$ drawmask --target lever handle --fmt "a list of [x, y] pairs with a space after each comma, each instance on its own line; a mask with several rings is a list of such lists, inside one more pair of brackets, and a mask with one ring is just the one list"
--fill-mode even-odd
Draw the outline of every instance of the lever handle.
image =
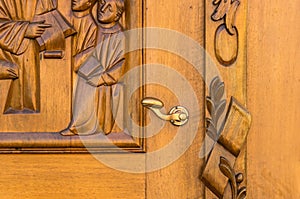
[[189, 116], [188, 112], [186, 108], [181, 106], [176, 106], [171, 109], [168, 114], [165, 114], [160, 111], [160, 109], [164, 107], [164, 106], [163, 102], [158, 99], [150, 97], [146, 97], [148, 98], [144, 98], [141, 103], [142, 103], [143, 106], [151, 110], [161, 119], [166, 121], [170, 121], [173, 125], [177, 126], [181, 126], [187, 123], [189, 118]]

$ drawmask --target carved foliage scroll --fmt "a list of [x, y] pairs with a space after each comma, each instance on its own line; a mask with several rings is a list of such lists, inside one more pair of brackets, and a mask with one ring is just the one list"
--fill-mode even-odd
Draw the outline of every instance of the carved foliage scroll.
[[213, 4], [217, 7], [211, 17], [215, 21], [221, 21], [223, 22], [217, 29], [215, 33], [215, 54], [218, 62], [224, 66], [230, 66], [237, 60], [238, 54], [239, 48], [238, 50], [239, 42], [238, 31], [235, 25], [235, 18], [237, 10], [240, 4], [240, 0], [213, 0]]
[[243, 182], [244, 178], [243, 174], [241, 173], [236, 174], [229, 161], [225, 158], [221, 156], [220, 158], [220, 162], [219, 166], [220, 170], [223, 174], [225, 176], [228, 178], [230, 184], [232, 195], [232, 199], [242, 199], [246, 198], [246, 187], [239, 187], [239, 184]]
[[212, 82], [210, 88], [210, 95], [207, 99], [207, 105], [208, 111], [211, 115], [211, 119], [207, 118], [207, 134], [216, 142], [211, 152], [202, 175], [202, 180], [207, 187], [219, 198], [223, 198], [225, 193], [226, 188], [230, 185], [233, 199], [241, 199], [245, 197], [246, 193], [246, 187], [238, 188], [239, 184], [244, 180], [243, 174], [241, 173], [236, 174], [234, 170], [234, 166], [247, 137], [251, 122], [251, 117], [246, 108], [239, 103], [236, 99], [232, 97], [228, 109], [224, 125], [221, 123], [219, 128], [217, 123], [225, 109], [226, 100], [221, 100], [224, 93], [224, 84], [217, 76]]

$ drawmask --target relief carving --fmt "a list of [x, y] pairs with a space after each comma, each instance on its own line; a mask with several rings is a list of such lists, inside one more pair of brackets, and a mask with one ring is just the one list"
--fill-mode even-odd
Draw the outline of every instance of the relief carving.
[[246, 197], [246, 187], [238, 188], [239, 184], [243, 181], [243, 175], [240, 173], [236, 175], [233, 168], [243, 146], [247, 138], [247, 135], [250, 128], [251, 120], [250, 114], [245, 107], [238, 102], [233, 96], [230, 102], [225, 120], [225, 123], [218, 125], [218, 120], [225, 109], [226, 101], [221, 100], [224, 93], [224, 83], [217, 77], [212, 82], [210, 86], [210, 95], [207, 99], [207, 107], [212, 119], [207, 118], [207, 134], [216, 142], [210, 154], [201, 178], [204, 184], [219, 198], [228, 198], [224, 196], [226, 188], [230, 184], [233, 199], [237, 198], [241, 199]]
[[242, 199], [246, 198], [246, 187], [239, 187], [240, 183], [242, 183], [244, 179], [244, 177], [242, 173], [240, 173], [236, 174], [233, 168], [230, 164], [230, 163], [226, 158], [221, 156], [220, 159], [219, 167], [221, 172], [223, 173], [223, 175], [227, 177], [229, 181], [231, 189], [231, 194], [232, 199]]
[[19, 72], [17, 64], [15, 64], [15, 63], [3, 60], [0, 60], [0, 80], [10, 79], [14, 79], [18, 78], [19, 74], [18, 74]]
[[211, 137], [214, 141], [217, 141], [218, 139], [221, 127], [220, 120], [221, 115], [224, 113], [226, 106], [226, 100], [221, 98], [225, 95], [224, 94], [225, 89], [224, 82], [221, 82], [220, 78], [216, 76], [212, 81], [209, 92], [210, 96], [206, 97], [207, 108], [211, 118], [206, 118], [206, 123], [207, 125], [206, 132], [210, 138]]
[[235, 18], [237, 10], [240, 4], [240, 0], [213, 0], [213, 4], [217, 7], [211, 17], [213, 21], [224, 21], [217, 29], [215, 33], [215, 52], [218, 62], [224, 66], [231, 66], [236, 60], [238, 56], [239, 47], [239, 40], [238, 31], [235, 25]]
[[38, 2], [36, 14], [33, 21], [42, 22], [52, 25], [50, 27], [45, 29], [44, 33], [39, 37], [36, 38], [37, 41], [40, 47], [40, 51], [44, 51], [44, 58], [55, 58], [59, 59], [63, 58], [66, 45], [65, 38], [69, 37], [75, 33], [75, 31], [71, 25], [57, 9], [57, 2], [53, 0], [46, 0], [48, 1], [43, 0]]
[[90, 56], [87, 59], [80, 67], [78, 71], [77, 81], [73, 103], [73, 116], [68, 128], [62, 131], [61, 134], [65, 136], [78, 135], [89, 135], [103, 132], [108, 135], [115, 128], [115, 116], [124, 108], [119, 106], [122, 100], [124, 86], [119, 80], [123, 73], [123, 68], [125, 61], [124, 53], [125, 49], [125, 37], [119, 21], [124, 11], [124, 1], [120, 0], [106, 0], [97, 3], [97, 19], [99, 23], [97, 33], [97, 46]]
[[50, 55], [51, 58], [62, 58], [65, 47], [65, 38], [75, 33], [71, 26], [62, 15], [58, 12], [56, 0], [2, 0], [0, 3], [0, 55], [0, 79], [12, 79], [6, 102], [4, 112], [6, 114], [29, 113], [36, 113], [40, 111], [40, 62], [39, 55], [40, 51], [45, 51], [45, 55]]
[[[124, 7], [124, 0], [0, 0], [0, 88], [3, 93], [0, 97], [0, 128], [1, 134], [0, 153], [29, 153], [33, 152], [42, 153], [71, 152], [75, 151], [86, 152], [79, 136], [61, 136], [65, 135], [88, 135], [98, 133], [106, 134], [107, 136], [97, 135], [84, 137], [89, 142], [96, 142], [95, 151], [107, 151], [107, 139], [112, 140], [117, 146], [134, 151], [144, 151], [142, 139], [137, 139], [126, 132], [126, 124], [130, 125], [130, 121], [124, 120], [125, 84], [121, 79], [125, 65], [125, 38], [121, 24], [125, 24], [129, 27], [143, 26], [142, 20], [135, 20], [142, 17], [143, 11], [142, 3], [134, 1], [127, 4], [133, 12], [123, 17]], [[142, 52], [128, 57], [133, 66], [137, 63], [142, 62]], [[132, 66], [126, 65], [128, 69]]]
[[77, 73], [79, 68], [84, 62], [96, 46], [97, 29], [97, 25], [92, 15], [92, 9], [95, 4], [97, 0], [72, 0], [73, 22], [74, 27], [77, 32], [77, 34], [73, 37], [72, 46], [73, 69]]

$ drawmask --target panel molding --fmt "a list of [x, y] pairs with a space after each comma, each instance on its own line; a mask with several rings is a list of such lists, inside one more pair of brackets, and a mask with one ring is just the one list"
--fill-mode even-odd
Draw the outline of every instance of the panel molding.
[[[55, 45], [43, 45], [38, 54], [39, 61], [43, 67], [40, 72], [42, 81], [40, 88], [42, 93], [39, 100], [42, 103], [40, 112], [33, 114], [25, 112], [21, 114], [4, 114], [0, 116], [1, 120], [0, 145], [0, 153], [90, 153], [97, 152], [120, 153], [122, 150], [136, 152], [145, 152], [145, 141], [143, 129], [134, 133], [140, 135], [138, 139], [130, 135], [130, 126], [126, 129], [122, 131], [114, 127], [111, 133], [106, 136], [99, 134], [88, 136], [61, 136], [60, 131], [67, 127], [72, 115], [71, 101], [73, 88], [77, 74], [75, 73], [84, 58], [85, 59], [89, 56], [92, 48], [92, 38], [89, 42], [83, 39], [78, 35], [74, 36], [74, 31], [67, 35], [73, 34], [72, 42], [69, 37], [64, 45], [65, 53], [57, 53], [53, 50], [47, 51], [46, 47], [55, 47]], [[97, 4], [92, 7], [88, 10], [84, 10], [82, 14], [80, 10], [76, 10], [72, 5], [71, 0], [65, 1], [59, 0], [54, 2], [57, 9], [62, 16], [64, 20], [72, 22], [72, 28], [79, 27], [83, 27], [92, 24], [89, 30], [94, 30], [96, 25], [91, 22], [95, 19], [89, 18], [81, 24], [80, 19], [88, 15], [95, 15]], [[144, 0], [138, 0], [136, 1], [125, 1], [125, 13], [119, 22], [127, 29], [144, 27], [143, 17], [144, 11]], [[131, 69], [131, 66], [142, 65], [144, 64], [143, 56], [144, 52], [140, 51], [131, 56], [126, 55], [126, 65], [124, 71]], [[124, 111], [127, 117], [132, 116], [134, 121], [139, 123], [142, 127], [145, 117], [136, 121], [135, 119], [144, 114], [141, 107], [139, 110], [130, 110], [126, 107]], [[12, 80], [6, 79], [0, 82], [0, 88], [6, 92]], [[145, 96], [145, 88], [142, 86], [135, 97], [138, 102]], [[57, 89], [59, 83], [58, 79], [65, 74], [67, 76], [63, 81], [62, 90]], [[139, 80], [143, 86], [145, 72], [142, 68]], [[61, 65], [66, 66], [63, 72], [59, 72], [51, 68], [53, 66], [61, 68]], [[42, 78], [54, 77], [55, 84], [51, 85], [52, 81], [50, 83]], [[83, 30], [81, 37], [89, 34]], [[0, 102], [5, 101], [4, 96], [0, 96]], [[47, 18], [47, 14], [43, 15], [35, 14], [38, 16]], [[65, 96], [60, 94], [61, 90], [66, 92]], [[77, 44], [87, 45], [86, 49]], [[132, 102], [127, 106], [135, 106]], [[65, 116], [60, 119], [60, 115]], [[56, 59], [61, 60], [57, 63]], [[129, 122], [125, 119], [124, 123]], [[54, 114], [55, 118], [51, 118]]]

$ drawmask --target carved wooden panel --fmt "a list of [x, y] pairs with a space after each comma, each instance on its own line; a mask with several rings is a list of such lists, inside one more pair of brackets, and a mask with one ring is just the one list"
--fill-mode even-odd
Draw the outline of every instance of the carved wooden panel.
[[207, 80], [212, 79], [209, 89], [207, 96], [207, 146], [208, 154], [204, 171], [201, 175], [201, 179], [208, 189], [206, 191], [206, 198], [245, 198], [247, 181], [246, 176], [246, 139], [250, 127], [251, 119], [250, 114], [247, 110], [246, 106], [247, 96], [247, 77], [246, 73], [247, 69], [246, 50], [246, 32], [247, 0], [216, 0], [212, 1], [207, 1], [205, 14], [206, 18], [206, 25], [205, 29], [206, 35], [206, 49], [216, 65], [218, 69], [220, 78], [209, 75], [210, 64], [207, 64]]
[[[5, 0], [0, 2], [1, 13], [0, 46], [0, 89], [2, 93], [0, 97], [0, 151], [16, 153], [29, 152], [82, 152], [86, 151], [83, 143], [93, 143], [92, 151], [106, 150], [111, 151], [109, 146], [111, 142], [119, 147], [140, 152], [143, 148], [143, 140], [132, 137], [130, 126], [131, 118], [138, 118], [142, 112], [138, 109], [130, 109], [130, 104], [124, 104], [127, 100], [126, 88], [132, 80], [121, 80], [124, 73], [134, 67], [142, 64], [142, 51], [134, 52], [130, 54], [125, 53], [126, 44], [130, 38], [126, 38], [123, 33], [126, 29], [139, 28], [143, 26], [142, 17], [143, 9], [141, 1], [105, 0], [107, 1], [85, 0], [76, 1], [72, 0], [63, 1], [59, 0]], [[144, 88], [140, 88], [131, 103], [141, 100]], [[117, 113], [121, 124], [117, 125], [114, 118]], [[133, 81], [138, 81], [142, 85], [141, 75]], [[72, 136], [77, 135], [94, 134], [86, 137]], [[140, 69], [140, 74], [144, 73]]]
[[[183, 74], [194, 87], [202, 109], [198, 111], [188, 107], [193, 115], [201, 115], [199, 131], [196, 140], [182, 157], [165, 168], [144, 175], [147, 189], [143, 190], [148, 196], [165, 198], [169, 197], [192, 198], [200, 197], [213, 198], [244, 198], [246, 193], [245, 143], [251, 119], [246, 107], [247, 92], [246, 87], [246, 22], [247, 0], [181, 1], [156, 1], [126, 0], [124, 6], [122, 0], [2, 0], [0, 4], [1, 25], [0, 32], [0, 90], [4, 93], [0, 95], [0, 153], [86, 153], [86, 143], [90, 152], [115, 152], [117, 147], [136, 152], [143, 152], [145, 140], [133, 137], [132, 124], [147, 124], [144, 120], [145, 115], [140, 103], [145, 94], [145, 88], [141, 87], [133, 93], [128, 92], [128, 88], [133, 85], [143, 85], [146, 75], [144, 69], [138, 69], [135, 78], [121, 80], [120, 76], [139, 65], [152, 62], [170, 63], [171, 67]], [[127, 43], [123, 41], [133, 39], [143, 45], [145, 41], [143, 33], [134, 38], [126, 38], [125, 29], [142, 28], [146, 25], [161, 27], [179, 31], [192, 38], [203, 46], [216, 64], [222, 78], [209, 76], [208, 67], [206, 69], [206, 78], [212, 80], [207, 86], [209, 91], [206, 98], [207, 112], [205, 117], [205, 96], [204, 79], [184, 60], [170, 53], [159, 50], [147, 49], [147, 57], [144, 50], [137, 50], [128, 54], [124, 53]], [[150, 152], [172, 140], [177, 129], [166, 125], [160, 134], [147, 139], [147, 150]], [[158, 85], [146, 87], [150, 93], [163, 97], [168, 107], [176, 98]], [[214, 143], [206, 159], [198, 157], [199, 149], [205, 136]], [[159, 155], [151, 160], [148, 155], [145, 162], [148, 166], [154, 162], [159, 165], [164, 161]], [[115, 125], [114, 114], [120, 115], [123, 124]], [[171, 153], [180, 151], [180, 145], [187, 140], [182, 139]], [[179, 92], [186, 91], [185, 87], [176, 85]], [[113, 13], [114, 18], [106, 17], [106, 11]], [[185, 52], [192, 56], [195, 51], [191, 48]], [[199, 179], [199, 168], [203, 168], [201, 175], [202, 183]], [[174, 41], [175, 46], [183, 44], [179, 41]], [[197, 54], [201, 59], [201, 65], [204, 58], [202, 54]], [[164, 77], [162, 73], [149, 75]], [[204, 130], [204, 118], [208, 127]], [[184, 131], [189, 132], [187, 124]], [[204, 194], [204, 185], [208, 188]], [[144, 134], [143, 130], [135, 133]]]

